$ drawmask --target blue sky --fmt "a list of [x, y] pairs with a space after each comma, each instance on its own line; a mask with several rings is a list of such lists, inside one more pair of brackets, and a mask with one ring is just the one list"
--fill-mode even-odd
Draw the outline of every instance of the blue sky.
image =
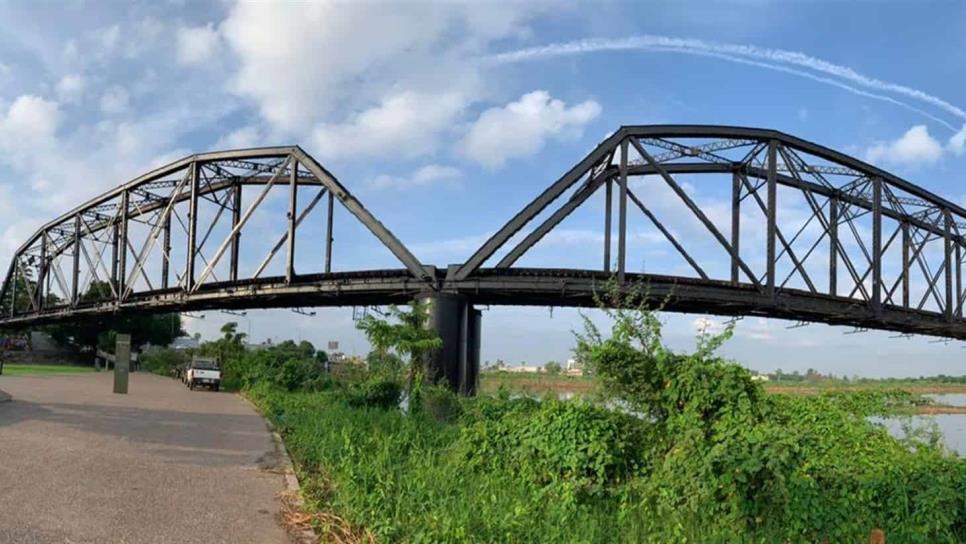
[[[297, 143], [327, 166], [423, 261], [442, 266], [464, 260], [491, 233], [620, 124], [677, 123], [732, 124], [778, 129], [866, 159], [957, 202], [966, 203], [963, 128], [966, 6], [955, 2], [577, 2], [237, 4], [233, 2], [68, 2], [42, 4], [0, 1], [0, 260], [4, 260], [40, 223], [139, 173], [189, 153], [219, 148]], [[756, 369], [816, 369], [850, 375], [910, 375], [965, 372], [960, 343], [931, 343], [929, 339], [895, 339], [888, 333], [842, 334], [845, 329], [817, 325], [786, 331], [787, 322], [756, 319], [743, 319], [725, 353]], [[489, 308], [484, 314], [483, 359], [534, 363], [567, 358], [580, 317], [574, 310], [539, 308]], [[311, 318], [284, 311], [261, 311], [239, 318], [215, 312], [185, 325], [210, 337], [224, 321], [236, 320], [258, 340], [296, 336], [314, 341], [340, 340], [345, 351], [365, 353], [365, 341], [353, 330], [350, 310], [323, 310]], [[600, 266], [599, 203], [592, 201], [520, 263], [536, 266]], [[393, 261], [344, 216], [336, 229], [336, 269], [378, 267]], [[679, 270], [672, 254], [632, 222], [630, 268]], [[703, 316], [667, 315], [667, 339], [675, 346], [688, 346]], [[721, 191], [695, 185], [696, 197], [713, 205]], [[319, 266], [318, 255], [302, 256], [303, 270]], [[688, 224], [671, 224], [687, 236]]]

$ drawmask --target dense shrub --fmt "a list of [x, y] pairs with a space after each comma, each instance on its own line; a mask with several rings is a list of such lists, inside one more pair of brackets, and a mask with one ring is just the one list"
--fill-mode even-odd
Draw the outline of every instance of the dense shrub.
[[139, 361], [142, 368], [147, 371], [156, 374], [167, 376], [173, 376], [176, 367], [186, 363], [189, 359], [188, 355], [182, 351], [167, 348], [157, 347], [152, 347], [139, 354]]
[[633, 416], [589, 404], [546, 399], [536, 407], [518, 402], [515, 409], [493, 412], [465, 427], [461, 435], [459, 448], [471, 466], [495, 468], [512, 472], [528, 479], [538, 486], [556, 486], [566, 494], [577, 493], [577, 497], [604, 492], [606, 486], [623, 482], [639, 470], [647, 444], [646, 436], [650, 425]]
[[401, 385], [396, 379], [376, 376], [350, 385], [345, 389], [343, 395], [347, 405], [354, 407], [372, 407], [386, 409], [395, 408], [399, 406], [402, 389]]
[[324, 365], [316, 355], [314, 348], [288, 341], [266, 349], [247, 351], [243, 351], [234, 357], [230, 357], [222, 362], [223, 381], [226, 387], [233, 389], [251, 388], [261, 383], [272, 384], [289, 391], [316, 390], [328, 387], [328, 381], [324, 371]]
[[444, 422], [450, 422], [454, 421], [460, 417], [463, 409], [462, 404], [458, 396], [447, 388], [442, 386], [429, 386], [422, 389], [422, 397], [421, 408], [424, 415], [437, 421]]
[[872, 414], [893, 412], [916, 401], [909, 393], [886, 392], [846, 393], [791, 398], [769, 397], [741, 366], [714, 356], [715, 349], [730, 336], [730, 328], [719, 335], [700, 335], [696, 352], [687, 354], [672, 352], [660, 343], [661, 323], [648, 309], [630, 304], [616, 304], [623, 309], [610, 311], [615, 323], [607, 338], [588, 321], [585, 333], [579, 336], [578, 353], [593, 369], [610, 397], [642, 413], [658, 430], [659, 439], [651, 442], [644, 473], [625, 490], [630, 496], [665, 519], [685, 519], [716, 532], [733, 531], [740, 535], [768, 535], [784, 541], [860, 541], [876, 526], [900, 542], [943, 542], [966, 538], [962, 533], [964, 462], [928, 443], [896, 440], [866, 418]]

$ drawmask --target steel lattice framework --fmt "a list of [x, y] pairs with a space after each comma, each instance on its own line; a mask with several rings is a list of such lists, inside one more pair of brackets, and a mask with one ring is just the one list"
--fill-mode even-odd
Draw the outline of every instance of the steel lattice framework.
[[[602, 283], [615, 276], [620, 285], [645, 284], [652, 296], [666, 300], [668, 310], [734, 315], [757, 315], [966, 339], [962, 271], [966, 210], [895, 175], [841, 153], [777, 131], [739, 127], [670, 125], [622, 127], [528, 204], [463, 263], [442, 269], [421, 262], [322, 166], [298, 147], [232, 151], [195, 155], [149, 173], [44, 225], [15, 253], [0, 294], [0, 325], [30, 324], [127, 311], [168, 311], [217, 308], [368, 305], [401, 302], [435, 293], [457, 294], [476, 304], [591, 306]], [[594, 269], [529, 268], [514, 265], [592, 196], [603, 194], [601, 265]], [[400, 262], [400, 268], [332, 272], [332, 213], [337, 203], [364, 225]], [[249, 218], [273, 189], [286, 191], [285, 232], [253, 273], [240, 277], [238, 263]], [[636, 272], [627, 268], [631, 217], [641, 217], [688, 269], [668, 274]], [[323, 201], [329, 228], [315, 237], [313, 251], [324, 251], [324, 268], [297, 274], [293, 264], [300, 223]], [[718, 248], [719, 257], [692, 250], [695, 234], [684, 235], [653, 205], [647, 183], [656, 183], [669, 192], [699, 228], [703, 242]], [[712, 178], [728, 206], [696, 197], [686, 180]], [[262, 276], [275, 255], [286, 256], [284, 276]], [[199, 216], [198, 206], [207, 201], [219, 210], [207, 225]], [[242, 186], [258, 195], [245, 206], [241, 198]], [[146, 233], [132, 244], [132, 224]], [[94, 283], [107, 286], [96, 297], [89, 294]], [[214, 229], [224, 215], [231, 228]], [[299, 206], [299, 196], [309, 193], [308, 203]], [[184, 242], [172, 245], [173, 230]]]

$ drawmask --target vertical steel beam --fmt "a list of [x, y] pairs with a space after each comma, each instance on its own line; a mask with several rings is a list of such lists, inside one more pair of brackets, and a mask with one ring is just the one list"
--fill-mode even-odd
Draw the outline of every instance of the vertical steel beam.
[[190, 164], [190, 180], [191, 186], [190, 193], [188, 223], [188, 234], [185, 279], [185, 287], [188, 292], [194, 288], [197, 233], [198, 197], [200, 180], [199, 171], [199, 166], [196, 160]]
[[82, 243], [81, 230], [81, 217], [79, 213], [75, 215], [74, 228], [74, 247], [72, 267], [71, 298], [71, 305], [74, 306], [79, 302], [80, 256], [81, 251], [80, 244]]
[[962, 318], [962, 282], [961, 278], [962, 268], [962, 262], [961, 245], [958, 240], [955, 243], [955, 307], [955, 314], [958, 318]]
[[837, 272], [838, 250], [838, 228], [839, 202], [837, 198], [831, 197], [829, 204], [829, 235], [830, 239], [829, 252], [829, 294], [832, 296], [837, 296]]
[[625, 280], [626, 264], [626, 221], [628, 170], [628, 141], [625, 139], [621, 141], [621, 155], [619, 171], [619, 185], [618, 252], [618, 266], [617, 268], [619, 284], [623, 284]]
[[330, 273], [331, 269], [333, 234], [334, 193], [330, 190], [328, 190], [327, 217], [326, 236], [325, 259], [325, 272]]
[[[238, 278], [238, 270], [241, 232], [239, 230], [232, 239], [230, 253], [230, 281], [235, 282]], [[232, 230], [236, 227], [240, 220], [241, 215], [242, 193], [242, 185], [239, 183], [233, 187], [232, 210]]]
[[775, 297], [776, 275], [776, 243], [777, 221], [776, 214], [777, 192], [777, 140], [770, 140], [768, 144], [767, 198], [767, 222], [766, 245], [767, 260], [766, 267], [766, 294], [770, 297]]
[[169, 287], [171, 247], [171, 214], [168, 214], [165, 219], [163, 230], [163, 244], [162, 267], [162, 278], [161, 283], [163, 290]]
[[118, 247], [118, 267], [116, 288], [118, 295], [118, 302], [120, 302], [126, 289], [127, 275], [128, 233], [128, 211], [129, 195], [128, 191], [121, 192], [121, 212], [119, 222]]
[[610, 272], [611, 248], [612, 243], [611, 239], [612, 223], [612, 203], [613, 183], [611, 179], [607, 180], [605, 190], [605, 206], [604, 229], [604, 239], [603, 268], [604, 272]]
[[118, 263], [120, 246], [119, 245], [119, 226], [116, 221], [112, 226], [111, 236], [112, 240], [111, 261], [111, 276], [110, 280], [113, 290], [117, 293], [118, 275]]
[[738, 256], [740, 253], [740, 213], [741, 191], [741, 179], [738, 173], [734, 171], [733, 175], [732, 192], [732, 206], [731, 239], [732, 252], [731, 259], [731, 281], [733, 285], [737, 285], [739, 280], [739, 263]]
[[881, 211], [882, 189], [882, 182], [881, 178], [877, 177], [872, 180], [873, 187], [872, 218], [873, 222], [872, 257], [872, 304], [875, 311], [880, 313], [882, 301], [881, 293], [882, 251], [882, 242], [881, 238], [882, 228], [882, 215]]
[[10, 291], [11, 293], [11, 299], [9, 315], [13, 318], [15, 316], [17, 291], [17, 285], [21, 276], [19, 261], [19, 255], [14, 255], [10, 276], [13, 278]]
[[287, 256], [286, 270], [285, 275], [286, 279], [286, 283], [292, 283], [295, 273], [294, 269], [295, 247], [297, 207], [297, 183], [298, 161], [293, 159], [290, 164], [289, 203], [289, 210], [287, 215], [288, 223]]
[[910, 240], [909, 223], [904, 221], [901, 225], [902, 231], [902, 306], [908, 309], [910, 302], [910, 276], [909, 272], [910, 260]]
[[41, 244], [39, 262], [39, 269], [37, 283], [37, 287], [35, 291], [36, 303], [36, 307], [39, 311], [43, 311], [45, 300], [45, 289], [47, 282], [48, 271], [47, 254], [48, 233], [45, 229], [41, 235], [40, 240]]
[[944, 232], [943, 232], [945, 252], [945, 259], [944, 263], [945, 273], [945, 287], [946, 291], [945, 296], [945, 313], [947, 320], [952, 321], [953, 317], [953, 271], [952, 262], [953, 256], [952, 233], [952, 218], [949, 209], [943, 209], [944, 223]]

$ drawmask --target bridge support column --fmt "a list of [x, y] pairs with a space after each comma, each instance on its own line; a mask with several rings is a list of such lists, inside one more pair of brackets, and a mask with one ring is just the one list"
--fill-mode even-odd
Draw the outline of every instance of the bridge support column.
[[117, 334], [116, 339], [114, 370], [114, 383], [113, 392], [117, 394], [127, 394], [130, 364], [131, 346], [131, 336], [128, 334]]
[[418, 298], [420, 302], [426, 305], [429, 316], [426, 326], [436, 332], [442, 340], [442, 348], [431, 356], [427, 366], [430, 379], [446, 385], [452, 390], [460, 394], [470, 396], [475, 394], [477, 390], [480, 363], [481, 331], [481, 311], [474, 308], [465, 296], [445, 293], [435, 293]]

